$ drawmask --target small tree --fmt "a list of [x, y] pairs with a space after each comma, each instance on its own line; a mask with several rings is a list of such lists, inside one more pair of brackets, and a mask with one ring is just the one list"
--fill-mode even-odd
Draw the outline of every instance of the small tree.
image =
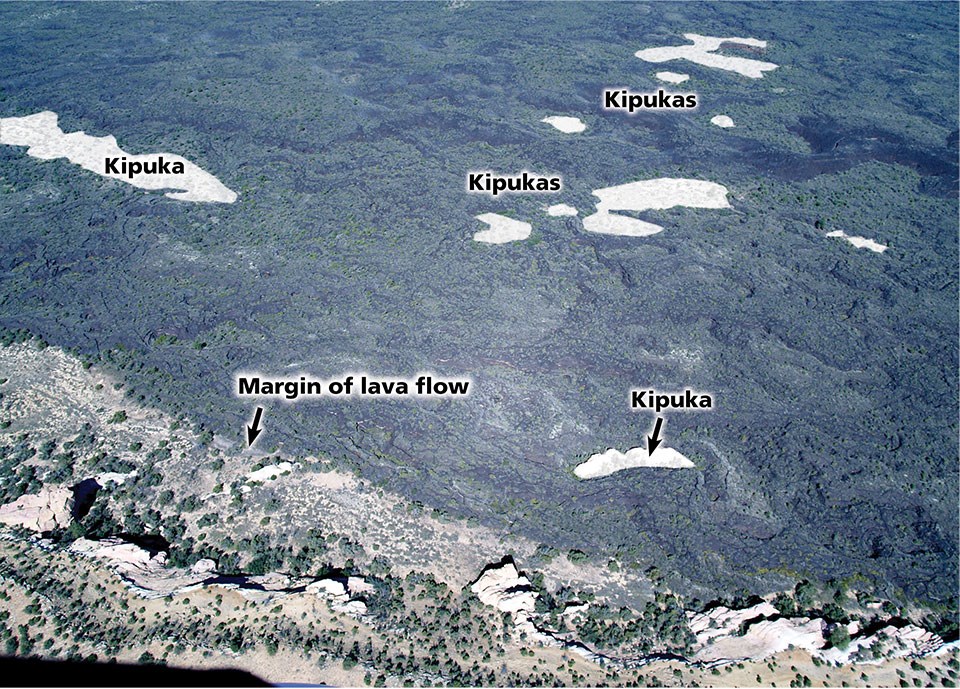
[[850, 642], [850, 634], [845, 625], [841, 624], [837, 624], [830, 633], [829, 640], [832, 646], [837, 648], [840, 650], [846, 650]]

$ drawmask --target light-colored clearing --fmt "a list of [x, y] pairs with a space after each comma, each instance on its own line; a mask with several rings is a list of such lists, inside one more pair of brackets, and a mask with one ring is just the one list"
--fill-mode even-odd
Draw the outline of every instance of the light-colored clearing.
[[475, 241], [494, 244], [500, 244], [527, 239], [531, 235], [532, 227], [529, 223], [522, 222], [496, 213], [487, 213], [476, 216], [478, 220], [490, 226], [490, 229], [477, 232], [473, 237]]
[[865, 238], [861, 236], [855, 236], [847, 235], [843, 230], [835, 230], [826, 234], [827, 237], [838, 237], [844, 239], [857, 248], [866, 248], [877, 253], [883, 253], [889, 246], [881, 244], [871, 239]]
[[98, 474], [94, 477], [95, 481], [101, 486], [105, 486], [109, 483], [113, 483], [118, 485], [122, 485], [129, 479], [135, 478], [138, 474], [138, 470], [134, 470], [128, 473], [106, 472]]
[[625, 216], [611, 214], [610, 211], [623, 210], [639, 211], [668, 209], [677, 206], [705, 208], [730, 208], [726, 197], [728, 190], [722, 185], [707, 181], [678, 178], [660, 178], [635, 182], [597, 190], [592, 193], [600, 199], [596, 213], [584, 218], [584, 228], [588, 231], [606, 234], [629, 236], [648, 236], [662, 231], [662, 226]]
[[612, 448], [603, 453], [592, 455], [587, 461], [580, 464], [574, 469], [575, 475], [581, 479], [588, 479], [606, 476], [621, 470], [632, 468], [692, 468], [696, 465], [676, 450], [661, 445], [649, 456], [646, 448], [632, 448], [624, 454]]
[[[44, 160], [63, 158], [99, 175], [119, 180], [140, 188], [153, 190], [168, 189], [181, 190], [166, 192], [166, 197], [184, 201], [233, 203], [238, 196], [216, 178], [184, 158], [168, 153], [132, 155], [122, 150], [113, 136], [95, 137], [80, 131], [67, 134], [58, 127], [58, 115], [50, 111], [45, 111], [24, 117], [0, 118], [0, 144], [28, 146], [27, 155]], [[136, 174], [132, 176], [106, 171], [105, 159], [126, 157], [128, 163], [156, 163], [161, 155], [167, 163], [182, 163], [185, 171], [181, 174]]]
[[583, 223], [586, 230], [592, 232], [603, 234], [638, 237], [649, 236], [661, 232], [664, 228], [659, 225], [639, 220], [631, 217], [614, 214], [605, 211], [595, 213], [584, 218]]
[[586, 125], [583, 121], [576, 117], [564, 116], [548, 116], [540, 121], [546, 123], [564, 133], [578, 133], [582, 132], [586, 129]]
[[777, 68], [776, 64], [747, 58], [722, 56], [715, 53], [723, 43], [732, 43], [759, 48], [766, 48], [766, 41], [750, 38], [725, 38], [706, 36], [687, 32], [683, 37], [693, 42], [692, 45], [661, 47], [641, 50], [635, 53], [636, 57], [648, 62], [659, 63], [680, 59], [685, 59], [700, 65], [734, 72], [750, 78], [762, 78], [765, 71], [770, 71]]
[[247, 474], [247, 482], [262, 482], [275, 479], [284, 474], [290, 472], [295, 468], [293, 464], [284, 460], [278, 464], [265, 466], [260, 469]]
[[712, 118], [711, 118], [710, 122], [715, 125], [722, 128], [730, 128], [735, 127], [734, 121], [729, 116], [725, 115], [718, 115]]
[[675, 84], [679, 84], [689, 80], [690, 76], [686, 74], [677, 73], [668, 71], [662, 71], [655, 74], [656, 78], [664, 82]]
[[547, 214], [554, 217], [565, 216], [578, 216], [578, 210], [570, 205], [564, 204], [550, 205], [546, 210]]

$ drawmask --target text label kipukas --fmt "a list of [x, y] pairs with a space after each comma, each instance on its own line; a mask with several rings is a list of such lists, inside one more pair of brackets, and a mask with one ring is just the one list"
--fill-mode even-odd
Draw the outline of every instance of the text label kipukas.
[[608, 89], [604, 91], [603, 105], [605, 109], [612, 109], [625, 110], [629, 113], [639, 110], [686, 109], [693, 109], [698, 106], [697, 95], [693, 93], [668, 93], [661, 89], [654, 93], [633, 93], [626, 89]]
[[558, 192], [562, 190], [562, 178], [558, 176], [548, 177], [534, 174], [524, 171], [517, 175], [502, 175], [488, 171], [468, 172], [467, 181], [467, 191], [474, 193], [488, 193], [495, 196], [503, 192], [528, 193], [547, 193]]

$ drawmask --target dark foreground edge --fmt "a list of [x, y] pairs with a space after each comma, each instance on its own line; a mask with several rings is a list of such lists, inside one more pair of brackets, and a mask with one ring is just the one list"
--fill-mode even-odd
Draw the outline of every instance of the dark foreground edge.
[[228, 669], [218, 670], [196, 670], [173, 668], [161, 665], [135, 665], [115, 663], [94, 663], [1, 657], [0, 662], [0, 686], [39, 687], [177, 687], [264, 687], [270, 685], [254, 675], [244, 671]]

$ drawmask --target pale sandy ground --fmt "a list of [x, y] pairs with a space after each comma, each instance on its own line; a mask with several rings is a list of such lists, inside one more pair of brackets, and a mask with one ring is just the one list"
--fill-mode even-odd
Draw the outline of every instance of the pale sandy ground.
[[[172, 450], [185, 450], [192, 446], [190, 442], [169, 431], [172, 419], [158, 411], [138, 406], [124, 396], [124, 388], [113, 378], [96, 369], [85, 370], [79, 360], [54, 347], [47, 347], [41, 351], [31, 343], [0, 347], [0, 377], [9, 379], [4, 388], [4, 405], [8, 410], [8, 417], [13, 425], [5, 432], [14, 435], [23, 431], [42, 429], [59, 433], [62, 440], [75, 436], [85, 424], [90, 424], [96, 434], [115, 441], [112, 451], [123, 459], [134, 455], [127, 448], [133, 441], [167, 440], [174, 444]], [[128, 419], [122, 423], [114, 424], [107, 423], [116, 411], [124, 411]]]
[[689, 80], [690, 75], [667, 71], [662, 71], [655, 74], [656, 78], [666, 83], [679, 84]]
[[583, 220], [584, 227], [587, 231], [596, 233], [621, 236], [640, 237], [651, 236], [664, 230], [662, 226], [630, 217], [604, 211], [587, 216]]
[[827, 233], [825, 236], [830, 237], [837, 237], [842, 238], [857, 248], [866, 248], [877, 253], [884, 253], [889, 247], [874, 240], [859, 236], [855, 236], [847, 235], [843, 230], [836, 230]]
[[494, 244], [500, 244], [527, 239], [532, 231], [532, 226], [527, 223], [494, 213], [485, 213], [475, 217], [490, 227], [490, 229], [477, 232], [473, 237], [475, 241]]
[[611, 448], [602, 453], [594, 454], [586, 461], [578, 465], [574, 470], [575, 475], [582, 479], [591, 479], [609, 475], [622, 470], [634, 468], [667, 468], [674, 469], [695, 467], [694, 463], [674, 449], [661, 445], [650, 455], [646, 448], [631, 448], [625, 453]]
[[[23, 117], [0, 118], [0, 144], [28, 146], [27, 155], [44, 160], [63, 158], [99, 175], [119, 180], [137, 187], [151, 190], [176, 189], [165, 194], [169, 198], [184, 201], [233, 203], [238, 196], [212, 175], [184, 158], [168, 153], [133, 155], [121, 150], [114, 136], [94, 137], [80, 131], [67, 134], [59, 128], [57, 114], [49, 110]], [[181, 162], [184, 166], [184, 174], [137, 174], [131, 177], [125, 174], [107, 173], [104, 164], [105, 158], [126, 157], [128, 162], [155, 162], [161, 155], [168, 163]]]
[[585, 131], [586, 125], [583, 121], [576, 117], [564, 116], [549, 116], [540, 121], [546, 123], [564, 133], [579, 133]]
[[247, 482], [263, 482], [275, 479], [284, 474], [294, 470], [295, 465], [285, 461], [278, 464], [273, 464], [265, 466], [258, 470], [253, 471], [247, 474]]
[[723, 115], [718, 115], [711, 118], [710, 122], [716, 126], [723, 128], [730, 128], [735, 127], [734, 121], [729, 116]]
[[670, 208], [678, 206], [719, 209], [731, 207], [726, 198], [728, 191], [723, 185], [712, 182], [692, 179], [674, 178], [649, 179], [596, 190], [592, 193], [600, 200], [596, 206], [597, 212], [583, 219], [584, 227], [589, 232], [629, 236], [647, 236], [663, 231], [663, 226], [610, 212], [619, 210], [639, 211]]
[[574, 216], [578, 215], [577, 209], [567, 204], [556, 204], [549, 206], [546, 210], [547, 214], [554, 217], [569, 216]]
[[660, 47], [637, 51], [635, 55], [642, 60], [653, 63], [659, 63], [681, 59], [685, 59], [703, 66], [735, 72], [744, 76], [755, 79], [763, 77], [763, 73], [778, 68], [777, 64], [740, 57], [727, 57], [715, 53], [723, 43], [732, 43], [759, 48], [766, 48], [766, 41], [750, 38], [725, 38], [706, 36], [688, 32], [683, 37], [692, 42], [691, 45]]

